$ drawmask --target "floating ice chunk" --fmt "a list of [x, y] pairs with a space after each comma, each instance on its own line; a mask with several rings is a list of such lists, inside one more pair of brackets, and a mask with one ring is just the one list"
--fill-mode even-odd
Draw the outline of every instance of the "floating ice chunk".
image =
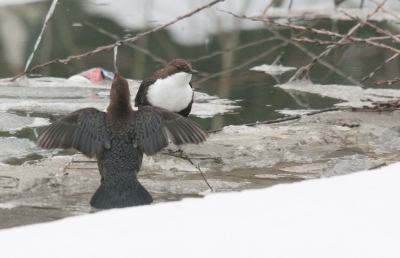
[[342, 106], [346, 106], [350, 105], [356, 107], [360, 107], [368, 105], [368, 102], [360, 101], [363, 99], [369, 99], [375, 101], [386, 101], [393, 100], [393, 98], [400, 98], [400, 90], [392, 89], [365, 89], [359, 86], [343, 85], [339, 85], [335, 84], [331, 85], [326, 85], [306, 83], [285, 83], [287, 84], [277, 85], [277, 87], [287, 90], [294, 90], [311, 93], [317, 94], [324, 97], [328, 97], [348, 101], [346, 102], [339, 103], [335, 105]]
[[[30, 78], [12, 83], [6, 79], [0, 80], [0, 111], [14, 110], [47, 113], [55, 113], [60, 115], [64, 115], [79, 109], [89, 107], [93, 107], [103, 111], [107, 107], [109, 100], [109, 93], [110, 85], [100, 84], [94, 84], [78, 82], [61, 78], [44, 77], [42, 78]], [[225, 99], [221, 99], [215, 96], [211, 96], [205, 93], [195, 92], [194, 98], [195, 98], [191, 114], [203, 118], [215, 116], [217, 114], [230, 113], [240, 106], [234, 105], [236, 101]], [[128, 80], [130, 87], [132, 101], [133, 100], [140, 85], [140, 81], [132, 80]]]
[[264, 64], [260, 66], [256, 66], [252, 68], [250, 68], [250, 70], [264, 72], [268, 74], [274, 75], [278, 75], [288, 71], [294, 70], [298, 69], [296, 67], [292, 67], [279, 65], [270, 65]]
[[14, 132], [19, 131], [25, 128], [33, 128], [43, 126], [50, 124], [49, 120], [44, 118], [34, 117], [26, 117], [15, 115], [13, 114], [0, 112], [0, 131], [7, 132], [5, 131]]
[[192, 109], [191, 114], [201, 118], [205, 118], [212, 117], [218, 114], [230, 113], [234, 112], [234, 109], [241, 107], [234, 104], [238, 101], [234, 101], [226, 99], [222, 99], [215, 96], [211, 96], [205, 93], [199, 92], [195, 92], [194, 97], [194, 101]]
[[[301, 67], [291, 79], [286, 83], [275, 86], [282, 88], [290, 94], [294, 91], [312, 93], [317, 94], [324, 97], [328, 97], [348, 101], [346, 102], [338, 103], [337, 106], [350, 106], [355, 107], [372, 106], [371, 101], [389, 101], [394, 99], [392, 98], [400, 98], [400, 90], [392, 89], [371, 89], [373, 88], [366, 89], [359, 86], [345, 85], [339, 85], [335, 84], [329, 85], [313, 84], [309, 78], [309, 69], [306, 67]], [[296, 101], [295, 96], [293, 96]], [[364, 101], [368, 99], [369, 101]]]
[[282, 52], [271, 65], [263, 64], [264, 65], [254, 67], [249, 70], [264, 72], [271, 75], [279, 75], [287, 71], [294, 70], [298, 69], [295, 67], [289, 67], [283, 66], [283, 54]]
[[36, 153], [38, 151], [38, 147], [31, 141], [27, 139], [22, 139], [14, 137], [0, 137], [0, 161], [3, 161], [10, 158], [21, 158], [25, 157], [30, 154]]

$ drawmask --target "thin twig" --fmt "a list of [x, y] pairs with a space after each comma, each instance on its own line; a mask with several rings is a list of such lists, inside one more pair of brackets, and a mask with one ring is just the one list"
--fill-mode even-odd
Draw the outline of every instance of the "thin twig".
[[[181, 152], [181, 156], [178, 156], [171, 153], [173, 152], [177, 152], [169, 149], [167, 153], [164, 153], [164, 154], [179, 158], [181, 158], [189, 161], [191, 164], [192, 165], [197, 168], [204, 180], [208, 186], [211, 190], [213, 192], [214, 192], [213, 188], [211, 186], [208, 182], [203, 173], [199, 165], [196, 165], [192, 162], [192, 158], [188, 157], [188, 155], [183, 150], [179, 148], [178, 152]], [[209, 158], [211, 159], [218, 160], [215, 158]], [[222, 159], [217, 159], [220, 160]]]
[[199, 165], [195, 165], [192, 161], [187, 155], [184, 151], [183, 153], [182, 153], [189, 162], [198, 169], [201, 175], [208, 186], [211, 190], [213, 192], [214, 192], [213, 188], [211, 186], [208, 182], [203, 173]]
[[361, 24], [370, 26], [370, 27], [374, 29], [379, 33], [384, 34], [391, 38], [392, 39], [396, 42], [400, 42], [400, 39], [389, 32], [390, 31], [384, 30], [371, 23], [366, 20], [362, 20], [358, 17], [353, 16], [348, 13], [344, 11], [341, 11], [342, 13]]
[[[300, 119], [303, 116], [309, 116], [322, 113], [341, 110], [341, 108], [339, 107], [330, 107], [332, 108], [328, 108], [310, 112], [302, 115], [297, 115], [291, 116], [284, 118], [259, 122], [244, 124], [246, 126], [253, 127], [251, 126], [256, 126], [262, 124], [271, 124], [284, 122], [294, 120]], [[223, 130], [223, 128], [218, 129], [212, 130], [207, 131], [207, 133], [214, 133], [219, 132]]]
[[370, 168], [367, 170], [373, 170], [387, 165], [386, 162], [382, 162], [384, 163], [381, 163]]
[[249, 47], [273, 40], [278, 40], [274, 37], [270, 37], [257, 41], [252, 42], [242, 45], [241, 45], [235, 48], [228, 48], [220, 51], [216, 51], [207, 55], [199, 57], [200, 58], [194, 59], [190, 59], [189, 61], [193, 62], [197, 62], [202, 60], [211, 58], [216, 56], [234, 51], [236, 51]]
[[[309, 56], [314, 59], [316, 58], [316, 55], [312, 53], [306, 48], [300, 44], [296, 42], [294, 42], [290, 40], [285, 37], [281, 36], [279, 33], [274, 30], [267, 27], [268, 30], [272, 33], [278, 38], [286, 42], [295, 46], [296, 47], [301, 50]], [[343, 72], [329, 63], [322, 60], [319, 60], [320, 64], [321, 64], [329, 69], [333, 71], [344, 78], [355, 84], [357, 84], [357, 80], [356, 80], [352, 77], [347, 75]], [[311, 68], [310, 66], [309, 70]]]
[[398, 77], [393, 78], [395, 79], [387, 80], [380, 80], [374, 83], [377, 85], [386, 84], [391, 85], [400, 81], [400, 78]]
[[[382, 11], [387, 13], [393, 16], [399, 20], [400, 20], [400, 16], [399, 16], [392, 12], [388, 10], [383, 6], [380, 7], [380, 8]], [[369, 0], [372, 2], [378, 5], [380, 4], [378, 2], [374, 0]]]
[[266, 14], [268, 10], [277, 0], [271, 0], [271, 1], [264, 10], [263, 13], [258, 17], [264, 17]]
[[[269, 22], [279, 26], [287, 27], [296, 29], [301, 30], [307, 30], [313, 33], [327, 35], [342, 38], [339, 41], [327, 46], [326, 50], [318, 56], [313, 58], [312, 60], [307, 66], [308, 69], [311, 69], [321, 57], [328, 55], [332, 49], [339, 45], [340, 43], [348, 41], [351, 36], [350, 35], [354, 33], [357, 29], [363, 25], [362, 23], [359, 23], [349, 30], [347, 34], [343, 35], [329, 31], [323, 30], [319, 30], [312, 28], [302, 26], [298, 26], [291, 24], [280, 23], [270, 19], [266, 19], [258, 17], [249, 17], [242, 15], [237, 15], [233, 13], [225, 11], [226, 12], [234, 16], [234, 17], [248, 19], [255, 21], [260, 21]], [[381, 7], [385, 4], [387, 0], [383, 0], [373, 11], [368, 14], [364, 20], [366, 21], [377, 12], [378, 12]], [[382, 47], [383, 44], [376, 43], [372, 41], [357, 39], [360, 42], [365, 42], [369, 44], [377, 46]], [[390, 47], [385, 46], [389, 49]]]
[[224, 74], [241, 69], [258, 60], [265, 57], [274, 51], [288, 44], [285, 42], [283, 42], [270, 48], [268, 50], [261, 54], [257, 55], [235, 67], [215, 73], [209, 76], [203, 78], [195, 82], [198, 84], [202, 83], [208, 80], [221, 75]]
[[131, 43], [143, 37], [155, 32], [163, 29], [181, 20], [189, 17], [199, 12], [204, 9], [208, 8], [220, 2], [225, 0], [215, 0], [184, 15], [176, 18], [176, 19], [158, 27], [143, 33], [137, 35], [133, 37], [118, 41], [113, 44], [96, 48], [97, 49], [78, 55], [70, 56], [65, 59], [57, 59], [38, 65], [37, 65], [32, 68], [13, 77], [10, 81], [13, 81], [20, 77], [37, 69], [43, 67], [56, 63], [61, 63], [65, 64], [72, 60], [76, 59], [80, 59], [106, 50], [110, 50], [117, 46], [128, 43]]
[[13, 177], [9, 176], [1, 176], [0, 174], [0, 178], [5, 178], [12, 179], [14, 181], [15, 185], [14, 187], [10, 186], [5, 186], [2, 188], [18, 188], [20, 179], [18, 178]]
[[[165, 60], [153, 54], [153, 53], [146, 49], [136, 45], [132, 44], [126, 44], [127, 46], [132, 48], [145, 54], [151, 57], [154, 62], [157, 62], [163, 65], [166, 65], [168, 62]], [[116, 40], [119, 40], [120, 38], [119, 36], [108, 31], [90, 22], [85, 22], [84, 24], [93, 28], [98, 31], [98, 32], [108, 36]]]
[[[391, 57], [385, 61], [372, 72], [368, 75], [363, 78], [359, 83], [359, 85], [363, 83], [365, 81], [370, 78], [380, 69], [386, 64], [393, 60], [394, 59], [398, 56], [400, 55], [397, 53], [395, 54]], [[375, 84], [377, 84], [376, 82]]]

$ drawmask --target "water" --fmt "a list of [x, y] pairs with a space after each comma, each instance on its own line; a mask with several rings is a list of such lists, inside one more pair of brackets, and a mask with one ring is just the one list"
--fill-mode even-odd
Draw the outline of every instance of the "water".
[[[284, 52], [284, 65], [298, 68], [308, 64], [313, 57], [324, 51], [325, 47], [291, 41], [293, 37], [305, 37], [316, 38], [314, 34], [252, 21], [238, 19], [212, 8], [173, 25], [169, 28], [149, 35], [132, 44], [123, 45], [118, 48], [118, 70], [125, 77], [140, 81], [175, 58], [189, 59], [200, 74], [192, 77], [196, 91], [230, 101], [227, 105], [239, 106], [231, 111], [205, 118], [194, 116], [190, 117], [208, 130], [218, 129], [226, 125], [237, 125], [280, 118], [286, 115], [275, 111], [285, 109], [294, 110], [327, 108], [343, 100], [297, 91], [288, 91], [274, 86], [280, 82], [286, 82], [295, 72], [289, 71], [276, 78], [266, 73], [251, 71], [251, 67], [272, 63], [278, 55]], [[57, 5], [53, 16], [45, 30], [30, 67], [55, 59], [80, 54], [148, 30], [173, 20], [208, 1], [181, 1], [180, 8], [172, 8], [169, 1], [61, 1]], [[36, 82], [35, 86], [0, 86], [0, 126], [1, 162], [19, 166], [26, 161], [54, 155], [69, 154], [74, 152], [53, 153], [41, 150], [33, 144], [37, 134], [50, 122], [67, 113], [90, 104], [102, 110], [108, 103], [107, 94], [109, 85], [88, 87], [71, 85], [52, 79], [45, 82]], [[40, 31], [51, 1], [34, 1], [8, 6], [0, 0], [0, 78], [8, 78], [22, 72]], [[319, 62], [310, 72], [311, 79], [314, 83], [325, 84], [354, 85], [392, 55], [387, 51], [365, 45], [355, 44], [334, 49], [324, 60], [340, 73]], [[55, 64], [34, 71], [29, 77], [57, 77], [66, 78], [95, 67], [100, 67], [113, 71], [114, 51], [106, 51], [78, 60], [71, 61], [66, 64]], [[230, 0], [218, 5], [218, 9], [229, 10], [239, 14], [260, 12], [266, 5], [265, 1], [234, 1]], [[334, 21], [326, 19], [300, 21], [298, 24], [319, 29], [336, 30], [343, 35], [357, 23], [350, 21]], [[362, 84], [363, 88], [376, 88], [375, 81], [398, 77], [399, 60], [395, 59], [376, 73], [374, 77]], [[64, 200], [53, 205], [57, 208], [48, 219], [30, 220], [29, 223], [49, 220], [90, 211], [87, 206], [63, 213], [58, 210], [65, 205]], [[176, 200], [195, 193], [174, 189], [167, 195], [161, 191], [159, 196], [155, 194], [156, 201]], [[246, 170], [230, 174], [223, 177], [237, 183], [246, 180], [253, 180], [255, 174]], [[285, 182], [286, 179], [267, 181], [261, 177], [253, 183], [236, 189], [240, 190]], [[398, 35], [398, 26], [392, 22], [374, 22], [380, 27]], [[356, 32], [357, 37], [379, 36], [373, 29], [365, 26]], [[17, 210], [24, 216], [42, 208], [22, 206]], [[80, 202], [90, 198], [91, 192], [77, 196], [73, 207], [81, 207]], [[100, 99], [91, 98], [100, 92]], [[328, 40], [332, 38], [321, 36], [320, 40]], [[299, 180], [289, 178], [287, 183]], [[210, 99], [203, 107], [210, 106]]]

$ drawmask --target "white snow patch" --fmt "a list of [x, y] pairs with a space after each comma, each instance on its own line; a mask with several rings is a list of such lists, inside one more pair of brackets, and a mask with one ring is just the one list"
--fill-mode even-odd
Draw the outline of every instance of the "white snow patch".
[[192, 110], [190, 114], [202, 118], [207, 118], [212, 117], [218, 114], [233, 113], [235, 108], [236, 109], [241, 107], [235, 104], [240, 100], [235, 101], [226, 99], [222, 99], [218, 97], [209, 95], [205, 93], [195, 91], [194, 96], [194, 102], [192, 106]]
[[[172, 202], [132, 208], [117, 209], [63, 219], [58, 221], [14, 228], [0, 231], [0, 241], [2, 245], [2, 257], [55, 257], [96, 257], [132, 257], [132, 255], [140, 257], [282, 257], [400, 257], [400, 207], [398, 203], [400, 192], [398, 185], [400, 178], [400, 162], [380, 169], [331, 178], [311, 180], [291, 184], [279, 185], [270, 188], [232, 193], [209, 194], [203, 199], [185, 199], [180, 202]], [[99, 248], [99, 243], [104, 243], [113, 248]], [[65, 248], [66, 243], [74, 248]]]

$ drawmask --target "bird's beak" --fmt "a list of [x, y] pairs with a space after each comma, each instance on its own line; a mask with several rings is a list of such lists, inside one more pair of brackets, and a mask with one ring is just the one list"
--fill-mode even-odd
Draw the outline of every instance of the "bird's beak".
[[193, 69], [192, 68], [191, 70], [187, 72], [190, 74], [198, 74], [198, 71]]

